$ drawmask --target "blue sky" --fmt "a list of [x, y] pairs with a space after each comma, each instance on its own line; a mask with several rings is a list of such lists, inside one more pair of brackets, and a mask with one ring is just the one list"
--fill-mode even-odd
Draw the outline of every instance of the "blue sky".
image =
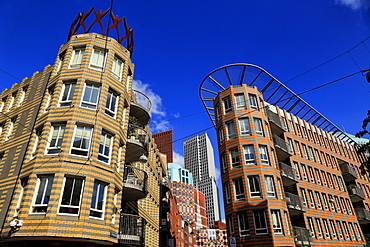
[[[134, 29], [135, 45], [132, 59], [135, 64], [135, 75], [136, 85], [150, 96], [153, 102], [152, 122], [151, 126], [154, 132], [164, 129], [173, 129], [175, 141], [211, 126], [211, 122], [205, 113], [170, 121], [162, 121], [204, 111], [198, 92], [199, 85], [205, 76], [216, 68], [233, 63], [250, 63], [262, 67], [283, 83], [343, 53], [345, 54], [319, 68], [288, 82], [287, 86], [297, 93], [343, 77], [358, 71], [370, 68], [370, 39], [363, 41], [370, 36], [370, 3], [366, 0], [316, 0], [306, 1], [288, 0], [280, 1], [272, 0], [258, 1], [238, 0], [168, 1], [134, 1], [114, 0], [113, 12], [121, 17], [126, 16], [129, 26]], [[20, 0], [10, 1], [0, 0], [1, 48], [0, 69], [18, 78], [30, 77], [36, 71], [40, 71], [48, 64], [53, 64], [60, 45], [66, 41], [69, 28], [78, 12], [86, 12], [93, 6], [97, 9], [107, 10], [111, 1], [105, 0], [75, 1], [77, 0], [31, 1]], [[339, 127], [343, 127], [350, 134], [358, 131], [369, 107], [370, 99], [370, 85], [361, 73], [352, 77], [303, 95], [301, 97]], [[0, 89], [11, 87], [17, 80], [0, 70]], [[180, 161], [183, 152], [182, 141], [174, 142], [176, 156]], [[215, 132], [212, 128], [208, 131], [217, 152]], [[346, 53], [357, 44], [361, 45]]]

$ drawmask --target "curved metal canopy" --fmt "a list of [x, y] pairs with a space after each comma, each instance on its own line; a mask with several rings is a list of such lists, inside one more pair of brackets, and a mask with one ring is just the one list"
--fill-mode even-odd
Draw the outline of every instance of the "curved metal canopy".
[[214, 126], [215, 126], [215, 115], [213, 103], [214, 98], [217, 96], [218, 92], [226, 89], [230, 86], [236, 86], [245, 84], [251, 87], [256, 86], [263, 95], [265, 101], [272, 105], [275, 105], [324, 130], [333, 134], [344, 141], [351, 143], [355, 143], [355, 141], [334, 124], [287, 87], [262, 68], [255, 65], [242, 63], [238, 64], [232, 64], [221, 67], [213, 71], [206, 76], [201, 83], [199, 89], [199, 94], [205, 108]]

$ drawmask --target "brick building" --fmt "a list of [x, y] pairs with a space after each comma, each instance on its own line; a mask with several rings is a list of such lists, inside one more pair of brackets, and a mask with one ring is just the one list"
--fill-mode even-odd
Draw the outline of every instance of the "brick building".
[[[167, 173], [166, 164], [162, 160], [147, 125], [150, 120], [150, 100], [140, 92], [131, 89], [134, 66], [131, 60], [132, 47], [125, 48], [115, 38], [93, 33], [76, 34], [72, 32], [67, 43], [60, 47], [55, 63], [14, 85], [9, 89], [4, 89], [0, 95], [0, 198], [1, 246], [95, 246], [119, 244], [123, 246], [159, 246], [161, 207], [160, 207], [166, 185], [162, 182]], [[131, 28], [127, 39], [132, 39]]]
[[260, 67], [248, 64], [234, 64], [217, 69], [209, 74], [201, 83], [200, 92], [201, 98], [217, 131], [223, 188], [224, 204], [229, 236], [235, 238], [238, 246], [365, 246], [365, 237], [369, 235], [370, 211], [370, 191], [369, 174], [360, 174], [359, 167], [366, 157], [356, 152], [356, 143], [325, 117]]
[[168, 163], [172, 163], [173, 161], [173, 131], [171, 130], [167, 130], [169, 131], [166, 131], [154, 134], [152, 136], [154, 139], [156, 144], [159, 151], [160, 152], [167, 155], [167, 161]]

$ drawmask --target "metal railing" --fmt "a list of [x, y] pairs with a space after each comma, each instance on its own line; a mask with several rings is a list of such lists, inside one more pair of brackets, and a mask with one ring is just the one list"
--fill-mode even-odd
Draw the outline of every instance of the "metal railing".
[[292, 151], [285, 140], [274, 134], [273, 137], [273, 139], [275, 146], [288, 153], [290, 154], [294, 153]]
[[370, 211], [367, 210], [361, 207], [355, 207], [355, 211], [357, 218], [360, 218], [358, 219], [363, 220], [370, 221]]
[[144, 232], [145, 220], [139, 216], [137, 215], [128, 214], [124, 213], [120, 213], [120, 223], [118, 237], [120, 245], [121, 244], [133, 245], [142, 246], [144, 238]]
[[281, 175], [289, 178], [295, 181], [299, 180], [297, 178], [297, 173], [296, 169], [295, 169], [292, 167], [282, 162], [279, 162], [279, 164], [281, 171]]
[[147, 149], [149, 141], [149, 136], [145, 130], [146, 129], [144, 129], [137, 125], [131, 124], [129, 124], [128, 127], [128, 139], [132, 141], [130, 142], [138, 142], [143, 148]]
[[149, 113], [151, 109], [151, 102], [149, 98], [143, 93], [139, 91], [135, 90], [134, 89], [131, 98], [131, 102], [138, 105], [143, 106], [141, 107], [145, 108]]
[[302, 197], [299, 196], [288, 192], [285, 192], [286, 198], [286, 200], [288, 208], [297, 209], [295, 210], [305, 211], [306, 206], [307, 207], [304, 202]]
[[296, 226], [293, 226], [293, 232], [295, 239], [296, 246], [303, 247], [311, 246], [312, 242], [309, 231], [305, 228]]
[[287, 131], [287, 128], [284, 121], [283, 122], [279, 115], [275, 113], [270, 110], [267, 110], [268, 117], [269, 121], [270, 121], [276, 125], [280, 128], [285, 131]]
[[124, 170], [124, 180], [123, 180], [125, 188], [131, 188], [136, 189], [143, 192], [145, 195], [147, 192], [147, 184], [148, 176], [146, 172], [140, 169], [130, 165], [125, 165]]

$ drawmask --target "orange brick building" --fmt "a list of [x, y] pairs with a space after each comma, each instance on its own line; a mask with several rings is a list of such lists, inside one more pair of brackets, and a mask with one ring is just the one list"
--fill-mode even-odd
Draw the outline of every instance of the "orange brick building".
[[173, 161], [173, 131], [171, 130], [167, 130], [169, 131], [166, 131], [154, 134], [152, 136], [154, 139], [158, 149], [160, 153], [166, 154], [168, 163], [172, 163]]
[[223, 188], [224, 202], [229, 237], [235, 238], [238, 246], [365, 246], [365, 237], [369, 235], [370, 211], [369, 174], [361, 175], [359, 168], [365, 157], [356, 153], [356, 144], [350, 137], [263, 69], [250, 64], [236, 64], [220, 68], [210, 73], [203, 81], [200, 88], [201, 98], [217, 131]]

